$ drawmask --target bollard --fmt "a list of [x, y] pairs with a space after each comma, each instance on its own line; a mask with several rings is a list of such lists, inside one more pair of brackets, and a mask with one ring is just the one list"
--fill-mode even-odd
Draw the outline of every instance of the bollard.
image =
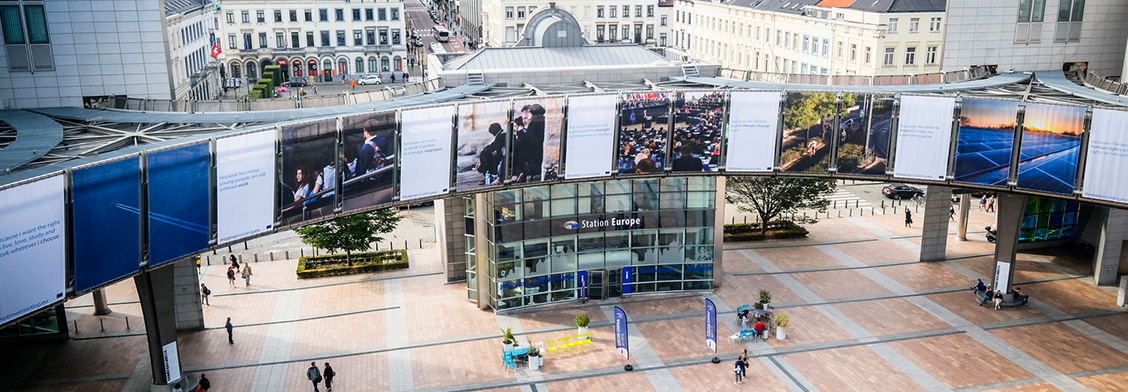
[[104, 326], [103, 318], [99, 318], [99, 320], [102, 332], [104, 332], [105, 331]]
[[287, 250], [283, 251], [285, 252], [285, 259], [290, 259], [289, 255], [289, 251]]
[[300, 248], [299, 250], [300, 252], [300, 257], [304, 257], [304, 248]]
[[244, 250], [249, 250], [247, 242], [245, 240], [244, 245]]
[[270, 261], [274, 261], [274, 258], [272, 250], [270, 253], [269, 251], [269, 255]]
[[849, 216], [852, 217], [852, 213], [853, 209], [849, 209]]
[[841, 218], [841, 210], [838, 210], [838, 217]]
[[228, 248], [228, 252], [231, 253], [232, 251], [232, 249], [230, 245], [226, 248]]
[[807, 219], [807, 214], [804, 210], [803, 215], [803, 220], [806, 221]]
[[855, 200], [855, 208], [859, 208], [859, 206], [860, 200]]
[[125, 319], [127, 330], [129, 330], [130, 329], [129, 320], [127, 316]]
[[258, 256], [257, 253], [255, 253], [253, 254], [254, 258], [254, 262], [258, 263], [256, 262], [260, 261], [258, 260]]
[[419, 239], [419, 248], [422, 249], [422, 241], [423, 240]]
[[210, 261], [210, 255], [207, 255], [206, 257], [207, 265], [211, 266]]
[[404, 250], [407, 250], [408, 248], [408, 242], [406, 239], [405, 242]]
[[74, 325], [75, 335], [79, 334], [79, 332], [77, 326], [77, 320], [73, 321]]
[[744, 216], [743, 219], [744, 224], [747, 224], [747, 216]]

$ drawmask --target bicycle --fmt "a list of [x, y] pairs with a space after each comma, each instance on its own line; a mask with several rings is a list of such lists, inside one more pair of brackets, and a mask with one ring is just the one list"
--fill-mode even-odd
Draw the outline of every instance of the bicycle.
[[925, 201], [923, 194], [916, 194], [911, 200], [916, 203], [917, 207], [918, 206], [924, 205]]

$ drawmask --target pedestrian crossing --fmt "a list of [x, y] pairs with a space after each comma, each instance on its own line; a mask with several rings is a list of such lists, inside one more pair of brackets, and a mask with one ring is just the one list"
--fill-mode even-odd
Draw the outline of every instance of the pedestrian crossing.
[[405, 7], [405, 10], [409, 12], [427, 12], [428, 8], [427, 7], [417, 6], [408, 6], [410, 7]]
[[873, 206], [873, 204], [847, 190], [839, 187], [833, 195], [826, 198], [831, 203], [830, 208], [856, 208]]

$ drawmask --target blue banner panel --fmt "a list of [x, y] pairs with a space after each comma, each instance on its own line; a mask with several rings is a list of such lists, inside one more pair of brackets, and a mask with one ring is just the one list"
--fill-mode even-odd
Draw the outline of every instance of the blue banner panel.
[[715, 353], [717, 352], [716, 323], [716, 305], [709, 299], [705, 299], [706, 311], [706, 342], [708, 347]]
[[634, 273], [631, 267], [624, 267], [622, 270], [622, 294], [628, 294], [632, 293], [633, 284], [634, 277]]
[[975, 99], [964, 99], [962, 103], [954, 173], [956, 181], [966, 182], [984, 185], [1005, 187], [1009, 178], [1018, 108], [1018, 102], [1010, 101]]
[[588, 277], [588, 271], [582, 270], [577, 272], [577, 279], [578, 281], [577, 286], [579, 290], [579, 298], [587, 298], [588, 294], [588, 284], [589, 286]]
[[617, 305], [614, 309], [614, 328], [616, 349], [619, 354], [623, 355], [625, 359], [629, 359], [629, 352], [628, 333], [627, 318], [625, 312], [619, 307]]
[[139, 157], [74, 171], [72, 180], [73, 196], [73, 233], [75, 292], [82, 292], [138, 271], [140, 262], [140, 180]]
[[149, 238], [149, 265], [153, 266], [198, 252], [207, 248], [209, 240], [209, 144], [202, 143], [196, 145], [154, 153], [147, 156], [148, 174]]

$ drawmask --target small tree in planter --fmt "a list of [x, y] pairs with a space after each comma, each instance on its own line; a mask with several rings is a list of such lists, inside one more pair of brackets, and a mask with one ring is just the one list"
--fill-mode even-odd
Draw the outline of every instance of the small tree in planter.
[[780, 312], [774, 316], [774, 322], [776, 325], [776, 334], [777, 340], [786, 340], [786, 333], [785, 331], [789, 324], [789, 316], [785, 313]]
[[365, 251], [370, 249], [372, 243], [378, 243], [384, 239], [380, 235], [387, 233], [395, 229], [401, 219], [397, 214], [397, 210], [390, 208], [370, 212], [341, 217], [321, 223], [295, 229], [304, 244], [324, 249], [330, 252], [344, 251], [346, 255], [346, 263], [352, 267], [351, 253], [355, 251]]
[[512, 351], [515, 342], [515, 338], [511, 331], [511, 328], [501, 329], [503, 333], [503, 348], [502, 346], [504, 352]]
[[527, 354], [529, 357], [529, 370], [538, 370], [540, 366], [543, 366], [543, 358], [540, 354], [540, 350], [534, 346], [531, 342], [527, 340], [529, 347]]
[[767, 305], [771, 302], [771, 293], [767, 290], [760, 290], [758, 294], [759, 300], [755, 305], [756, 309], [765, 309]]
[[588, 326], [590, 322], [590, 318], [586, 312], [579, 314], [575, 316], [574, 321], [575, 324], [578, 328], [578, 334], [582, 335], [588, 332]]

